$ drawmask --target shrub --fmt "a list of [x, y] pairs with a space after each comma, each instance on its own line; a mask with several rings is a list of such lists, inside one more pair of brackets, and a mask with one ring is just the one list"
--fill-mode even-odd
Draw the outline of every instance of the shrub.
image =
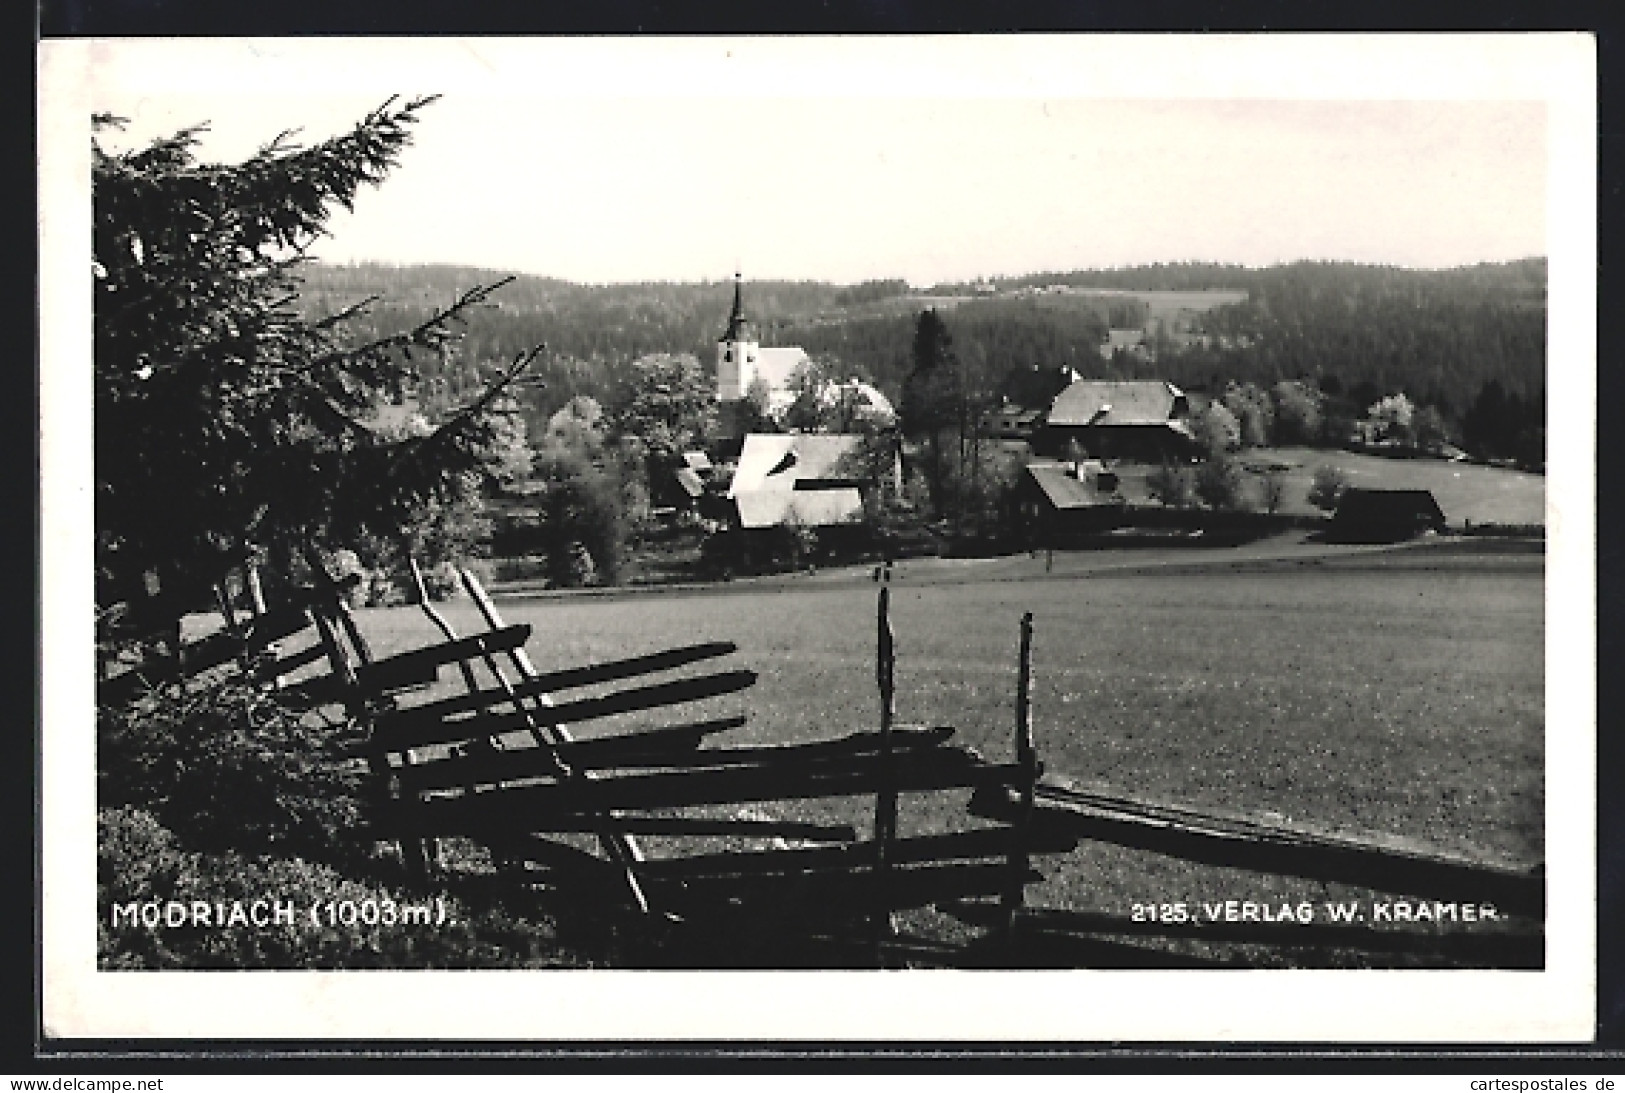
[[1194, 478], [1189, 468], [1170, 463], [1165, 463], [1147, 476], [1147, 487], [1152, 496], [1166, 507], [1181, 509], [1191, 507], [1194, 499]]
[[[184, 848], [176, 835], [145, 810], [126, 807], [98, 809], [97, 936], [98, 966], [106, 970], [185, 968], [459, 968], [540, 966], [558, 962], [552, 929], [520, 921], [494, 909], [474, 912], [458, 900], [407, 895], [382, 885], [346, 878], [327, 866], [299, 859], [251, 858], [232, 852], [208, 854]], [[195, 900], [209, 905], [212, 915], [238, 902], [247, 910], [261, 900], [261, 925], [144, 925], [123, 914], [115, 921], [114, 908], [177, 904], [189, 908]], [[443, 904], [445, 921], [369, 925], [320, 911], [331, 902], [381, 910], [429, 904], [437, 915]], [[269, 908], [280, 902], [295, 909], [290, 922], [271, 919]]]
[[1240, 469], [1233, 460], [1216, 456], [1209, 458], [1196, 471], [1195, 492], [1202, 502], [1213, 510], [1236, 511], [1244, 508], [1245, 499]]
[[764, 529], [758, 535], [754, 561], [774, 571], [795, 571], [810, 563], [818, 548], [817, 530], [791, 522]]
[[579, 559], [579, 551], [583, 549], [591, 556], [591, 575], [595, 583], [613, 584], [619, 581], [627, 524], [620, 487], [612, 475], [575, 456], [553, 454], [540, 465], [538, 476], [547, 483], [535, 530], [539, 545], [550, 559], [550, 575], [555, 583], [569, 587], [586, 581]]
[[183, 833], [197, 850], [306, 855], [338, 862], [359, 862], [371, 852], [353, 836], [361, 817], [361, 767], [341, 753], [361, 741], [360, 730], [348, 723], [317, 724], [284, 705], [276, 692], [241, 678], [230, 678], [200, 689], [154, 691], [120, 706], [97, 709], [98, 804], [103, 807], [136, 807], [150, 810], [162, 825]]
[[1315, 471], [1307, 498], [1310, 504], [1326, 512], [1335, 511], [1343, 492], [1347, 487], [1347, 479], [1343, 472], [1334, 465], [1326, 464], [1321, 466]]

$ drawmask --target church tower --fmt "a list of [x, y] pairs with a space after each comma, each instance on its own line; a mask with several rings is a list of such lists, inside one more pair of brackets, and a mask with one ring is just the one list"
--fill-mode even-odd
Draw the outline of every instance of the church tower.
[[725, 405], [743, 400], [754, 378], [759, 355], [759, 343], [750, 336], [749, 323], [744, 314], [742, 304], [742, 275], [736, 271], [733, 304], [727, 328], [718, 343], [717, 372], [718, 400]]

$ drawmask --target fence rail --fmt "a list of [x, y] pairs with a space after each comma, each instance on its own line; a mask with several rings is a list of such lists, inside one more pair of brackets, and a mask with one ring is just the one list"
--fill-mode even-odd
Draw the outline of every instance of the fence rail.
[[[1203, 864], [1347, 885], [1450, 903], [1493, 905], [1500, 914], [1542, 918], [1547, 903], [1544, 872], [1217, 810], [1150, 800], [1042, 770], [1043, 717], [1033, 704], [1034, 618], [1020, 618], [1011, 762], [993, 762], [954, 741], [954, 727], [897, 724], [898, 644], [888, 582], [879, 589], [875, 620], [878, 727], [814, 741], [729, 746], [716, 739], [748, 724], [744, 714], [681, 719], [578, 739], [571, 727], [742, 695], [758, 682], [757, 672], [717, 664], [739, 652], [735, 643], [711, 641], [575, 667], [536, 671], [525, 646], [537, 638], [530, 625], [507, 625], [471, 572], [462, 576], [488, 630], [462, 637], [418, 592], [443, 641], [390, 657], [373, 659], [335, 584], [309, 591], [289, 607], [258, 612], [240, 623], [226, 603], [227, 629], [176, 660], [188, 672], [238, 664], [311, 703], [341, 702], [371, 730], [363, 751], [374, 781], [367, 836], [399, 841], [404, 862], [423, 880], [436, 868], [440, 838], [459, 834], [487, 842], [498, 865], [530, 874], [594, 859], [619, 876], [622, 894], [638, 912], [726, 923], [748, 912], [787, 922], [845, 920], [860, 932], [878, 965], [907, 948], [896, 941], [895, 911], [935, 905], [982, 924], [1015, 956], [1037, 938], [1147, 932], [1113, 915], [1029, 904], [1033, 856], [1074, 853], [1088, 840]], [[973, 789], [967, 815], [995, 826], [903, 834], [904, 796]], [[806, 814], [777, 816], [735, 806], [841, 797], [873, 799], [873, 826], [864, 840], [855, 825]], [[1440, 943], [1443, 950], [1514, 952], [1525, 965], [1532, 950], [1525, 940]], [[1327, 944], [1394, 948], [1385, 932], [1343, 928]], [[448, 696], [413, 696], [453, 664], [463, 688]], [[602, 858], [569, 851], [555, 836], [596, 835]], [[1303, 931], [1253, 932], [1246, 943], [1303, 943]], [[678, 849], [650, 858], [639, 839], [670, 839]], [[314, 629], [311, 644], [285, 655], [280, 643]], [[686, 841], [718, 837], [748, 841], [722, 850]], [[324, 659], [328, 672], [286, 684]], [[564, 693], [611, 685], [616, 689], [568, 699]], [[652, 682], [647, 678], [684, 670], [701, 672]]]

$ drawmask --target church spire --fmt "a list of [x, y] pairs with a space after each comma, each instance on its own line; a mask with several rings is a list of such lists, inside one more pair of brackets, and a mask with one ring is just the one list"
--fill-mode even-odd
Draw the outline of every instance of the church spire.
[[722, 340], [732, 342], [744, 340], [746, 320], [742, 305], [742, 274], [736, 270], [733, 303], [727, 330]]

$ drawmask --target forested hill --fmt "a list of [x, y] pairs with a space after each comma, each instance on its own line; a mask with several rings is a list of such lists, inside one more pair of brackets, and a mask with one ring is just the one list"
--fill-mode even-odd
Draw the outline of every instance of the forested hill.
[[[1228, 380], [1270, 382], [1307, 376], [1346, 391], [1399, 391], [1458, 415], [1491, 379], [1509, 392], [1537, 399], [1544, 393], [1546, 261], [1531, 259], [1437, 271], [1330, 262], [1302, 262], [1259, 269], [1199, 262], [1055, 273], [915, 290], [897, 279], [846, 287], [823, 282], [745, 281], [745, 305], [765, 344], [793, 344], [838, 357], [841, 367], [896, 395], [909, 368], [914, 325], [920, 311], [932, 306], [942, 314], [961, 360], [979, 388], [991, 391], [1011, 369], [1063, 364], [1099, 377], [1156, 376], [1196, 390], [1211, 389]], [[625, 363], [646, 352], [694, 352], [709, 360], [732, 303], [732, 281], [593, 285], [521, 275], [499, 291], [500, 305], [473, 316], [460, 359], [468, 363], [507, 358], [540, 341], [550, 350], [540, 369], [548, 387], [536, 411], [548, 411], [578, 393], [609, 396], [625, 374]], [[408, 325], [468, 288], [507, 277], [499, 271], [447, 266], [313, 265], [306, 268], [303, 307], [324, 314], [368, 296], [380, 297], [358, 334], [383, 333]], [[1145, 328], [1147, 351], [1101, 356], [1108, 328]]]

